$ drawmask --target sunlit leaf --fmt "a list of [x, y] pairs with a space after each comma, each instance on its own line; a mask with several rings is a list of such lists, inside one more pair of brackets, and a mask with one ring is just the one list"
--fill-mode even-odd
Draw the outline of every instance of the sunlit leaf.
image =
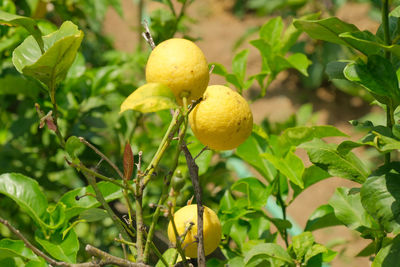
[[127, 110], [136, 110], [145, 113], [154, 112], [166, 109], [172, 109], [177, 108], [177, 103], [174, 95], [168, 87], [163, 84], [159, 83], [148, 83], [136, 89], [131, 95], [129, 95], [121, 105], [120, 111], [121, 113]]

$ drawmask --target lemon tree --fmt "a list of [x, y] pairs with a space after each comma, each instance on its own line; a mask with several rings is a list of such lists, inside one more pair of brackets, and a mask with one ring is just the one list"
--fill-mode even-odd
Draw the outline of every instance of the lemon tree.
[[220, 85], [215, 85], [207, 87], [202, 100], [189, 115], [189, 122], [195, 136], [205, 145], [214, 150], [229, 150], [235, 148], [245, 141], [252, 131], [253, 119], [252, 113], [246, 100], [239, 94], [228, 87]]
[[146, 66], [146, 81], [149, 83], [160, 83], [164, 84], [170, 88], [176, 97], [178, 103], [182, 104], [182, 98], [186, 97], [189, 103], [193, 100], [197, 100], [201, 97], [207, 86], [209, 81], [209, 73], [207, 61], [203, 53], [199, 47], [191, 41], [185, 39], [173, 38], [159, 44], [151, 53]]
[[[188, 205], [180, 209], [174, 214], [173, 219], [175, 223], [177, 230], [179, 236], [183, 235], [186, 229], [190, 229], [186, 234], [181, 246], [184, 250], [186, 256], [193, 258], [197, 258], [197, 244], [196, 240], [197, 230], [197, 207], [196, 203], [191, 205]], [[208, 207], [204, 206], [204, 219], [203, 225], [204, 243], [205, 255], [212, 253], [218, 246], [220, 242], [221, 238], [221, 225], [218, 217], [215, 212]], [[168, 236], [170, 241], [174, 244], [176, 244], [176, 236], [171, 221], [168, 226]], [[193, 223], [192, 227], [189, 226]]]

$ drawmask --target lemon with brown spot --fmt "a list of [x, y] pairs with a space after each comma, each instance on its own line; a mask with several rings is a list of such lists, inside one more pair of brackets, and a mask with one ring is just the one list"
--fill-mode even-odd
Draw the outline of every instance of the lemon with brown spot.
[[[197, 234], [197, 207], [196, 203], [191, 205], [187, 205], [176, 211], [173, 217], [177, 230], [179, 236], [181, 236], [190, 225], [192, 223], [194, 223], [187, 233], [181, 245], [185, 252], [185, 256], [192, 258], [197, 258], [197, 242], [196, 238]], [[203, 231], [205, 255], [208, 255], [214, 251], [218, 246], [221, 240], [221, 224], [215, 212], [204, 205], [203, 222]], [[176, 244], [176, 236], [171, 221], [168, 226], [168, 236], [171, 243]]]
[[203, 144], [214, 150], [230, 150], [235, 148], [245, 141], [251, 133], [253, 124], [253, 116], [247, 101], [239, 94], [228, 87], [221, 85], [212, 85], [207, 88], [203, 96], [203, 100], [193, 109], [189, 116], [189, 120], [192, 131], [198, 140]]
[[209, 72], [207, 60], [199, 47], [191, 41], [179, 38], [173, 38], [160, 43], [151, 53], [146, 66], [146, 79], [148, 83], [163, 83], [171, 89], [177, 100], [178, 104], [182, 105], [182, 98], [186, 97], [189, 103], [200, 98], [203, 94], [209, 82]]

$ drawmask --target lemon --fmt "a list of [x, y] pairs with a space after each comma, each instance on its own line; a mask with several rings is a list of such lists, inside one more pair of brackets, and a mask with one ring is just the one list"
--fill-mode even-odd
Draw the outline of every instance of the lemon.
[[177, 38], [173, 38], [160, 43], [151, 53], [146, 66], [146, 79], [148, 83], [156, 82], [165, 84], [167, 86], [172, 90], [179, 104], [182, 105], [182, 98], [187, 97], [189, 103], [200, 98], [204, 92], [209, 82], [209, 73], [207, 61], [203, 53], [199, 47], [189, 40]]
[[246, 140], [251, 133], [253, 122], [253, 117], [249, 106], [246, 100], [239, 94], [228, 87], [220, 85], [212, 85], [207, 88], [204, 94], [203, 99], [193, 110], [189, 116], [189, 123], [194, 134], [201, 143], [215, 150], [227, 150], [234, 149]]
[[[182, 235], [187, 227], [188, 227], [192, 221], [194, 224], [187, 233], [181, 245], [185, 252], [185, 256], [193, 258], [197, 258], [197, 242], [196, 238], [197, 234], [197, 207], [196, 203], [191, 205], [185, 206], [177, 211], [175, 213], [173, 218], [179, 235]], [[221, 227], [220, 222], [215, 212], [208, 207], [204, 206], [203, 221], [203, 229], [204, 243], [205, 255], [212, 253], [218, 246], [220, 242], [221, 238]], [[171, 221], [168, 226], [168, 236], [171, 243], [176, 244], [176, 238]]]

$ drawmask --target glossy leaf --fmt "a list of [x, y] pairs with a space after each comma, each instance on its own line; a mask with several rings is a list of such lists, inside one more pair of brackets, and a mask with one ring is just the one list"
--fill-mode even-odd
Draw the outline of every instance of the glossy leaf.
[[31, 18], [17, 15], [5, 12], [1, 10], [0, 11], [0, 22], [6, 23], [15, 26], [21, 26], [25, 28], [33, 37], [37, 43], [42, 53], [44, 52], [44, 45], [42, 37], [42, 34], [35, 20]]
[[352, 24], [347, 23], [335, 17], [330, 17], [330, 18], [319, 20], [310, 20], [298, 19], [294, 20], [293, 24], [299, 29], [305, 32], [314, 39], [326, 41], [346, 46], [350, 46], [346, 41], [342, 40], [339, 36], [341, 33], [358, 31], [358, 28]]
[[[100, 206], [100, 204], [93, 195], [94, 195], [94, 191], [90, 185], [86, 187], [78, 188], [68, 192], [62, 196], [59, 202], [63, 203], [66, 207], [65, 213], [66, 215], [66, 220], [78, 215], [82, 212], [88, 209], [98, 207]], [[105, 199], [108, 202], [122, 197], [122, 189], [118, 186], [109, 182], [100, 182], [97, 184]], [[77, 196], [83, 196], [88, 193], [91, 194], [77, 200], [74, 198]]]
[[21, 257], [28, 260], [39, 261], [39, 258], [33, 253], [31, 249], [27, 248], [23, 242], [23, 241], [19, 240], [5, 239], [1, 239], [0, 242], [0, 260], [2, 260], [9, 257]]
[[306, 143], [302, 144], [300, 147], [306, 150], [311, 161], [313, 163], [322, 169], [328, 172], [331, 176], [335, 176], [340, 177], [362, 183], [364, 182], [368, 175], [368, 171], [364, 165], [353, 153], [349, 152], [348, 154], [344, 155], [339, 154], [336, 150], [336, 145], [332, 144], [325, 144], [322, 140], [318, 139], [314, 139], [313, 141]]
[[63, 81], [70, 67], [74, 61], [82, 40], [83, 38], [83, 32], [79, 30], [76, 25], [69, 21], [65, 21], [61, 26], [60, 29], [48, 35], [43, 37], [45, 52], [43, 56], [37, 44], [31, 36], [25, 39], [25, 41], [13, 51], [13, 63], [18, 71], [26, 75], [34, 77], [44, 83], [50, 91], [53, 96], [56, 85]]
[[335, 217], [339, 220], [345, 225], [351, 229], [361, 231], [365, 228], [373, 228], [374, 226], [373, 220], [363, 207], [361, 202], [361, 198], [359, 192], [354, 192], [347, 188], [341, 187], [337, 188], [334, 194], [330, 200], [329, 205], [334, 209]]
[[268, 182], [271, 182], [274, 178], [276, 174], [276, 170], [271, 163], [270, 163], [264, 158], [259, 155], [265, 152], [260, 146], [255, 137], [252, 134], [249, 138], [236, 149], [236, 154], [246, 162], [253, 166], [258, 172], [265, 177]]
[[121, 113], [127, 110], [136, 110], [145, 113], [154, 112], [166, 109], [173, 109], [178, 107], [175, 97], [173, 93], [168, 87], [163, 84], [159, 83], [148, 83], [138, 88], [131, 94], [127, 97], [121, 105], [120, 109], [120, 113]]
[[279, 138], [282, 143], [288, 143], [293, 146], [297, 146], [303, 143], [310, 141], [315, 138], [333, 137], [337, 136], [338, 137], [347, 137], [347, 135], [335, 127], [328, 125], [322, 126], [310, 126], [312, 127], [304, 126], [299, 126], [285, 129]]
[[68, 233], [66, 237], [62, 240], [62, 233], [56, 232], [51, 235], [50, 239], [46, 239], [42, 234], [43, 233], [36, 232], [35, 239], [50, 255], [56, 259], [69, 263], [76, 263], [76, 259], [79, 248], [79, 243], [78, 238], [74, 230], [72, 228]]
[[378, 101], [384, 104], [392, 104], [393, 100], [397, 105], [400, 101], [400, 91], [398, 87], [398, 81], [395, 69], [393, 67], [390, 61], [378, 55], [373, 55], [368, 58], [368, 63], [366, 64], [360, 61], [348, 64], [344, 70], [345, 77], [349, 80], [359, 84], [376, 96]]
[[383, 54], [378, 42], [381, 42], [381, 40], [378, 40], [377, 37], [370, 32], [368, 31], [357, 31], [355, 32], [348, 32], [340, 34], [339, 37], [348, 43], [354, 48], [358, 50], [368, 56], [371, 55]]
[[304, 230], [307, 231], [312, 231], [323, 228], [333, 226], [339, 225], [343, 224], [337, 219], [335, 215], [334, 210], [330, 205], [326, 204], [317, 208], [310, 216], [307, 222]]
[[21, 174], [13, 173], [7, 173], [0, 175], [0, 193], [5, 195], [9, 197], [15, 201], [36, 223], [43, 226], [47, 224], [42, 220], [48, 216], [47, 210], [48, 203], [45, 196], [41, 191], [37, 182], [34, 180]]
[[285, 158], [281, 158], [269, 153], [260, 154], [265, 158], [274, 165], [274, 167], [280, 171], [284, 175], [292, 182], [297, 185], [301, 188], [304, 188], [304, 184], [302, 178], [304, 170], [304, 165], [301, 159], [292, 152], [288, 152]]
[[249, 209], [260, 209], [266, 205], [269, 196], [271, 192], [265, 185], [255, 178], [244, 178], [240, 179], [232, 185], [231, 190], [241, 192], [245, 194], [247, 201], [247, 205]]
[[246, 265], [259, 259], [273, 260], [277, 260], [290, 266], [294, 266], [294, 262], [290, 256], [282, 247], [277, 244], [273, 243], [267, 243], [263, 244], [260, 244], [253, 247], [250, 251], [245, 254], [245, 257], [244, 262]]
[[400, 174], [388, 173], [386, 175], [376, 176], [371, 176], [366, 180], [361, 189], [361, 202], [366, 211], [370, 214], [381, 224], [382, 224], [387, 232], [391, 232], [400, 233], [400, 205], [398, 201], [400, 197]]

